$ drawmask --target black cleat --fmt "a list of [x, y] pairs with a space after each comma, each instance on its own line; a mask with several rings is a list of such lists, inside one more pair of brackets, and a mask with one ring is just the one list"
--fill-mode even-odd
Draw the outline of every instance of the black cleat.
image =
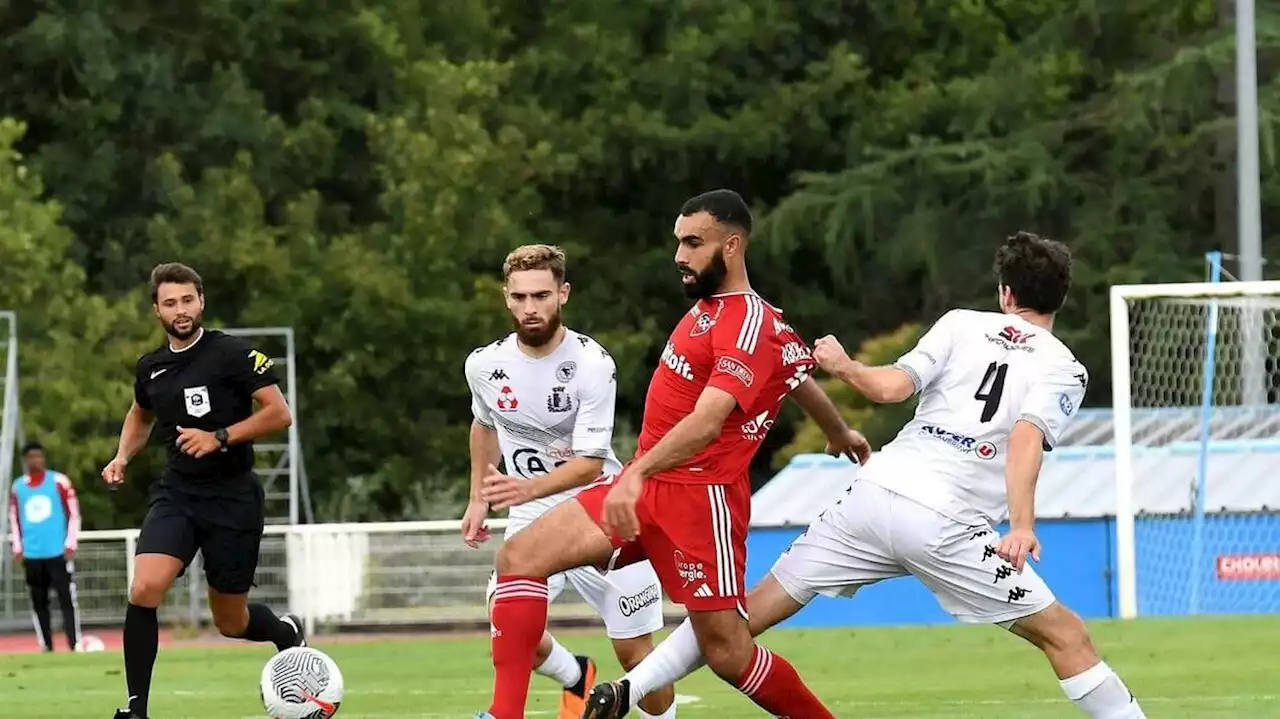
[[281, 616], [280, 620], [289, 624], [295, 629], [295, 640], [293, 646], [298, 647], [304, 647], [308, 646], [306, 640], [305, 625], [302, 619], [295, 614], [288, 613]]
[[147, 719], [133, 712], [127, 708], [117, 710], [113, 718], [114, 719]]
[[616, 682], [605, 683], [595, 686], [591, 691], [587, 699], [585, 712], [581, 719], [620, 719], [629, 713], [630, 689], [628, 680], [623, 679]]

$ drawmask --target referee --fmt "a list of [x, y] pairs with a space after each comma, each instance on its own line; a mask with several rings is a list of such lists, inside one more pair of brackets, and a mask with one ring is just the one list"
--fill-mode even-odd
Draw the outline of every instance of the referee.
[[154, 311], [166, 333], [168, 342], [138, 360], [134, 381], [134, 403], [124, 419], [117, 454], [101, 473], [109, 486], [123, 482], [128, 461], [146, 444], [154, 426], [169, 455], [160, 478], [151, 487], [150, 507], [140, 530], [123, 636], [128, 708], [116, 712], [115, 719], [146, 719], [152, 674], [158, 648], [157, 608], [174, 581], [184, 573], [198, 549], [202, 552], [212, 618], [223, 636], [274, 643], [278, 650], [306, 644], [300, 620], [294, 615], [277, 616], [263, 604], [249, 604], [264, 524], [264, 491], [253, 470], [252, 440], [287, 428], [293, 420], [269, 358], [239, 338], [201, 327], [205, 301], [201, 276], [185, 265], [174, 263], [156, 266], [149, 279]]

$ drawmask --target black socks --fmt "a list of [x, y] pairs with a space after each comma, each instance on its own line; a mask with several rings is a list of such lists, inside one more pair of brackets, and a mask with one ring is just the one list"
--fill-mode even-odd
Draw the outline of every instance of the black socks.
[[147, 713], [151, 680], [158, 649], [158, 630], [157, 609], [142, 607], [130, 603], [127, 608], [123, 636], [123, 643], [126, 679], [129, 696], [129, 709], [139, 717], [146, 717]]
[[248, 604], [249, 620], [242, 638], [249, 641], [260, 642], [270, 641], [281, 651], [294, 645], [296, 638], [296, 632], [292, 625], [280, 619], [265, 604]]

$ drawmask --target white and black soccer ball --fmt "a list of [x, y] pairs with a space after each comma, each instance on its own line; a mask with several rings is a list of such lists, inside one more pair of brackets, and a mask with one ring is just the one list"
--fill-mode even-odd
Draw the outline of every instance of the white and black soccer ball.
[[328, 655], [312, 647], [292, 647], [276, 654], [265, 665], [262, 672], [260, 694], [268, 716], [272, 719], [329, 719], [338, 713], [344, 694], [344, 681], [340, 669]]

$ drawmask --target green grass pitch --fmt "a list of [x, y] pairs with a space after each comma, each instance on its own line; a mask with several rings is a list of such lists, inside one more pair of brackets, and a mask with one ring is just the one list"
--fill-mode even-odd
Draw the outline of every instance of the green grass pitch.
[[[943, 626], [933, 627], [774, 631], [763, 637], [763, 643], [792, 661], [820, 697], [842, 718], [997, 719], [1042, 719], [1082, 717], [1066, 700], [1037, 650], [995, 628]], [[1264, 616], [1096, 622], [1090, 628], [1106, 659], [1120, 672], [1153, 719], [1280, 719], [1280, 616]], [[487, 703], [492, 682], [485, 636], [314, 642], [333, 657], [344, 671], [348, 691], [339, 719], [468, 719]], [[235, 719], [265, 716], [258, 701], [257, 680], [268, 653], [263, 647], [227, 642], [225, 646], [161, 648], [151, 709], [153, 719]], [[100, 654], [0, 655], [0, 699], [5, 715], [35, 719], [107, 719], [124, 696], [122, 664], [117, 651]], [[680, 717], [691, 719], [758, 717], [764, 714], [704, 670], [678, 685]], [[600, 633], [578, 631], [561, 635], [566, 646], [595, 655], [605, 677], [618, 669]], [[549, 679], [533, 677], [529, 716], [554, 716], [559, 691]]]

